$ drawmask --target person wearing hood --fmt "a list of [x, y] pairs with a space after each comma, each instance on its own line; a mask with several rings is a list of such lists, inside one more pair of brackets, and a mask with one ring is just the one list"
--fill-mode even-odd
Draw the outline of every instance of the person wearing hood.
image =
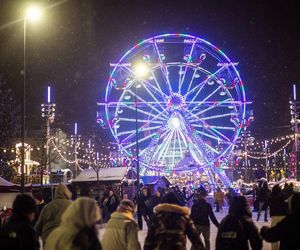
[[94, 200], [86, 197], [82, 197], [73, 202], [66, 210], [62, 216], [60, 225], [55, 229], [51, 232], [47, 239], [46, 244], [43, 250], [102, 250], [101, 245], [99, 241], [97, 233], [96, 224], [100, 222], [100, 210], [98, 206]]
[[245, 196], [235, 196], [232, 200], [229, 207], [228, 216], [224, 217], [220, 224], [217, 235], [216, 240], [216, 250], [223, 250], [227, 249], [236, 250], [249, 250], [249, 243], [252, 250], [261, 250], [263, 246], [262, 241], [259, 234], [258, 229], [252, 220], [252, 215], [249, 204]]
[[160, 204], [154, 208], [154, 217], [150, 220], [148, 232], [146, 237], [144, 246], [144, 250], [186, 250], [186, 235], [192, 243], [194, 249], [200, 250], [204, 250], [204, 246], [189, 215], [189, 208], [180, 206], [180, 203], [176, 195], [172, 191], [165, 196], [164, 203]]
[[44, 207], [41, 212], [38, 220], [36, 223], [34, 228], [38, 234], [42, 237], [43, 244], [45, 244], [48, 236], [51, 232], [54, 229], [59, 226], [60, 220], [62, 215], [67, 208], [71, 203], [71, 200], [72, 194], [69, 190], [64, 184], [60, 183], [55, 190], [54, 196], [54, 200], [53, 200]]
[[133, 215], [135, 211], [135, 206], [133, 202], [129, 200], [123, 199], [121, 202], [116, 211], [116, 212], [112, 213], [111, 217], [106, 226], [104, 234], [101, 242], [103, 250], [140, 250], [141, 248], [140, 244], [138, 240], [138, 228], [137, 223], [133, 220]]
[[5, 250], [39, 250], [40, 248], [38, 237], [31, 225], [34, 219], [36, 211], [36, 207], [35, 200], [31, 196], [24, 194], [17, 196], [14, 201], [13, 206], [12, 215], [9, 219], [7, 223], [0, 229], [0, 249]]

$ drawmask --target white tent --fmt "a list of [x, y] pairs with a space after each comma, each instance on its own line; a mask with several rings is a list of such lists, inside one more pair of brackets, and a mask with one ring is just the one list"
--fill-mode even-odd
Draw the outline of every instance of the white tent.
[[10, 182], [6, 180], [0, 176], [0, 186], [9, 187], [15, 186], [15, 184]]
[[[99, 181], [120, 181], [123, 179], [127, 172], [128, 167], [117, 167], [113, 168], [101, 168], [99, 171]], [[88, 168], [90, 169], [85, 169], [71, 182], [88, 182], [97, 181], [97, 176], [96, 171], [92, 168]]]

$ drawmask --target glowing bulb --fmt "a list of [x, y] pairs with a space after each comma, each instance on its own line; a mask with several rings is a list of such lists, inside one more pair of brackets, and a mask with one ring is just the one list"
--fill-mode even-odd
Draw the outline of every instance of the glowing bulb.
[[141, 63], [137, 64], [134, 68], [134, 73], [135, 73], [137, 77], [141, 78], [147, 75], [149, 71], [149, 69], [146, 64]]
[[170, 122], [173, 127], [173, 128], [178, 129], [180, 126], [180, 122], [179, 118], [175, 117], [171, 118]]
[[31, 6], [27, 8], [26, 11], [25, 16], [27, 20], [28, 18], [28, 20], [33, 22], [37, 21], [41, 18], [42, 14], [42, 10], [37, 6]]

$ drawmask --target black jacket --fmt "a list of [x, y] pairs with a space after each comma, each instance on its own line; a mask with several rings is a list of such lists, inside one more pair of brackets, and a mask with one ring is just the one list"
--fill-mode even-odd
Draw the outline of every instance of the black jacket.
[[[242, 225], [243, 229], [243, 232], [242, 232], [245, 236], [243, 241], [239, 247], [239, 250], [249, 250], [249, 246], [248, 241], [250, 242], [251, 249], [254, 250], [261, 250], [263, 245], [257, 228], [253, 222], [252, 219], [245, 216], [241, 216], [243, 217], [238, 217], [239, 220]], [[216, 250], [223, 249], [221, 245], [219, 240], [220, 238], [220, 230], [219, 230], [217, 235], [216, 242]], [[221, 221], [220, 226], [221, 229], [223, 225], [223, 224], [226, 220], [228, 215]]]
[[191, 212], [191, 218], [194, 222], [195, 225], [200, 225], [209, 226], [210, 224], [209, 218], [214, 223], [216, 227], [219, 227], [219, 224], [213, 212], [211, 205], [204, 199], [198, 199], [200, 200], [195, 200], [194, 204], [192, 205]]
[[270, 208], [270, 217], [275, 216], [283, 216], [287, 215], [287, 204], [285, 203], [283, 195], [280, 195], [276, 197], [272, 197], [272, 194], [269, 200], [268, 199], [268, 204]]
[[265, 227], [262, 228], [261, 233], [262, 236], [266, 241], [271, 242], [275, 242], [280, 241], [280, 250], [296, 250], [300, 249], [299, 243], [300, 227], [300, 216], [292, 214], [286, 217], [275, 226], [271, 228]]
[[19, 218], [12, 216], [6, 225], [1, 228], [0, 233], [0, 249], [3, 250], [39, 250], [39, 243], [38, 236], [32, 227], [29, 220], [26, 218]]

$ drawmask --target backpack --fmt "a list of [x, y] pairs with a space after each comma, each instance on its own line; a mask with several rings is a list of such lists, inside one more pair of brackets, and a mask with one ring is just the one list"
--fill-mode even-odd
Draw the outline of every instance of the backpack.
[[244, 249], [243, 245], [247, 245], [247, 239], [245, 235], [244, 228], [243, 224], [240, 219], [232, 215], [227, 215], [222, 221], [219, 228], [217, 236], [216, 245], [216, 250], [239, 250]]

